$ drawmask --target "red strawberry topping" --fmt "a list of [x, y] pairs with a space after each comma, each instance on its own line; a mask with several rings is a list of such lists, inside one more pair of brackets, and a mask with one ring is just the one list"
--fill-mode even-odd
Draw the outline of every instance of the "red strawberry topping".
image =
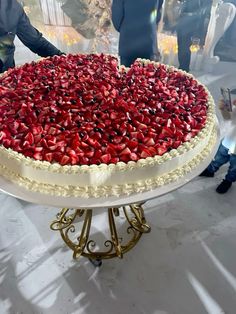
[[26, 156], [38, 160], [67, 165], [115, 164], [120, 161], [127, 162], [163, 154], [190, 140], [205, 126], [208, 96], [203, 86], [194, 79], [183, 74], [176, 70], [170, 71], [165, 65], [157, 64], [144, 64], [137, 60], [128, 71], [118, 69], [117, 59], [113, 56], [91, 54], [93, 55], [81, 55], [55, 56], [10, 70], [0, 78], [0, 144], [21, 153]]

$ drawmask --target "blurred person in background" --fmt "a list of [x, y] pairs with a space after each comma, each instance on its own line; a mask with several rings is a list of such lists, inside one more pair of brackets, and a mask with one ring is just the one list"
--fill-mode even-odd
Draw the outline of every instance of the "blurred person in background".
[[[228, 28], [220, 39], [215, 48], [214, 52], [216, 56], [219, 56], [221, 61], [235, 62], [236, 60], [236, 16], [235, 16], [232, 22], [229, 26], [229, 28]], [[236, 0], [223, 0], [224, 3], [230, 3], [234, 5], [236, 8]]]
[[119, 53], [121, 60], [121, 64], [128, 67], [138, 58], [143, 58], [157, 61], [159, 53], [157, 42], [157, 26], [161, 18], [161, 12], [163, 0], [113, 0], [112, 5], [112, 21], [115, 28], [120, 34], [119, 41]]
[[0, 74], [8, 69], [15, 66], [14, 57], [15, 46], [14, 43], [15, 35], [22, 41], [22, 43], [32, 51], [42, 57], [57, 55], [61, 55], [63, 53], [59, 50], [42, 36], [42, 34], [35, 28], [31, 24], [29, 19], [24, 11], [22, 5], [15, 0], [0, 0]]
[[212, 0], [182, 0], [177, 2], [179, 13], [179, 17], [177, 21], [175, 27], [177, 32], [178, 54], [179, 68], [189, 73], [191, 57], [191, 52], [190, 48], [193, 42], [198, 38], [200, 47], [204, 46], [208, 25], [210, 18], [211, 8], [212, 4]]

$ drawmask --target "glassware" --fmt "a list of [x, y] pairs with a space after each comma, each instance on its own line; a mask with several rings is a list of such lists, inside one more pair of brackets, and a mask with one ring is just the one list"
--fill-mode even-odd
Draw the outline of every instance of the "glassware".
[[192, 43], [190, 48], [191, 52], [196, 52], [200, 50], [200, 38], [196, 37], [191, 37], [191, 43]]

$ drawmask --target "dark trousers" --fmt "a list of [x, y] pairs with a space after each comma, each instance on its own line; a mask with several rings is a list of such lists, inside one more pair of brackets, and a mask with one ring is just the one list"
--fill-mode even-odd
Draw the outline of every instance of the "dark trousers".
[[229, 150], [224, 146], [221, 144], [219, 147], [217, 152], [213, 160], [207, 168], [208, 171], [212, 173], [215, 173], [222, 165], [227, 163], [228, 162], [229, 162], [229, 166], [228, 171], [225, 177], [226, 180], [230, 182], [235, 182], [236, 180], [236, 154], [229, 154]]
[[194, 34], [194, 32], [186, 32], [186, 30], [182, 29], [178, 29], [177, 32], [178, 53], [179, 68], [187, 72], [189, 72], [190, 63], [191, 59], [191, 54], [190, 47], [192, 43], [191, 37], [192, 38]]

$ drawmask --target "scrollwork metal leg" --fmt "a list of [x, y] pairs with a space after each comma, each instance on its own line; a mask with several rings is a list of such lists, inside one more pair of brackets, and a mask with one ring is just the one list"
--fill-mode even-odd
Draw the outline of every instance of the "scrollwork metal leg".
[[79, 243], [74, 250], [73, 258], [76, 259], [80, 257], [83, 253], [89, 238], [91, 224], [92, 218], [92, 210], [87, 210], [86, 212], [84, 221], [82, 229], [81, 234], [78, 239], [79, 241]]
[[115, 222], [114, 218], [114, 214], [117, 213], [117, 208], [109, 208], [108, 211], [109, 220], [109, 224], [111, 235], [112, 242], [115, 250], [116, 251], [116, 255], [120, 258], [123, 258], [122, 248], [120, 242], [118, 238]]
[[126, 207], [123, 207], [125, 215], [131, 226], [136, 230], [142, 233], [149, 233], [151, 230], [150, 226], [147, 223], [144, 215], [144, 211], [141, 204], [134, 204], [129, 206], [131, 210], [131, 211], [134, 215], [134, 217], [130, 218], [127, 212]]
[[[127, 234], [129, 238], [125, 244], [121, 236], [119, 238], [116, 224], [116, 220], [119, 219], [120, 212], [120, 208], [108, 208], [108, 217], [111, 239], [105, 240], [104, 247], [107, 249], [101, 250], [97, 250], [97, 245], [95, 241], [90, 238], [90, 232], [92, 220], [92, 209], [71, 209], [63, 208], [57, 216], [56, 220], [52, 222], [50, 226], [52, 230], [59, 231], [63, 240], [66, 244], [73, 252], [73, 258], [78, 260], [80, 256], [87, 257], [92, 262], [94, 266], [100, 266], [102, 262], [102, 259], [108, 259], [116, 257], [123, 258], [123, 254], [127, 252], [133, 248], [139, 240], [143, 233], [148, 233], [151, 229], [147, 223], [144, 215], [144, 211], [141, 204], [134, 204], [122, 207], [126, 218], [126, 222], [128, 225], [127, 229]], [[76, 235], [76, 223], [81, 219], [83, 223], [81, 229], [79, 227]]]

